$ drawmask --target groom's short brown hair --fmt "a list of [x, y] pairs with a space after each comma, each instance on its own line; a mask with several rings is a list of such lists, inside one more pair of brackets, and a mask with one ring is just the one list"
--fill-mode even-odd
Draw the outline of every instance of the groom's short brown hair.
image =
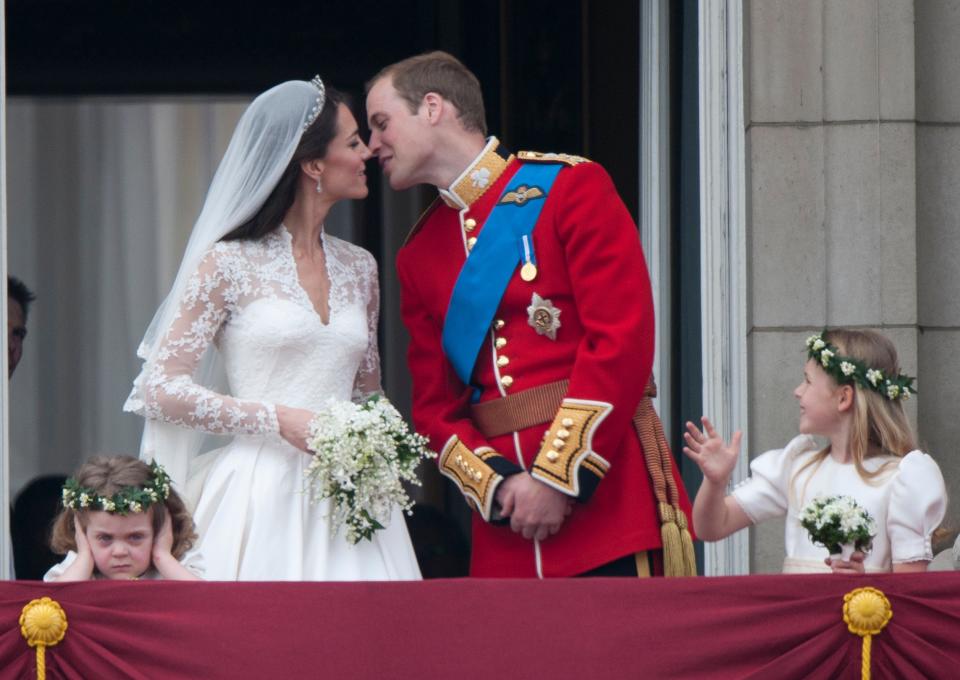
[[435, 92], [454, 105], [459, 113], [459, 119], [466, 130], [487, 134], [484, 105], [480, 85], [477, 77], [457, 59], [448, 53], [441, 51], [434, 51], [405, 59], [384, 68], [366, 84], [367, 93], [380, 79], [390, 77], [394, 88], [407, 103], [412, 113], [416, 113], [425, 95], [430, 92]]

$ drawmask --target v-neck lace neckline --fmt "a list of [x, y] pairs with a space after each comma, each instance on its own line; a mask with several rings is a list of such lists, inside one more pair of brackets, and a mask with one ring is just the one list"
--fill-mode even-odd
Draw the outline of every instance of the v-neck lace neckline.
[[333, 284], [329, 262], [329, 251], [327, 243], [328, 239], [325, 232], [321, 232], [321, 247], [324, 257], [324, 277], [326, 281], [326, 318], [309, 294], [301, 279], [297, 261], [293, 251], [293, 239], [292, 234], [285, 224], [281, 224], [280, 229], [286, 242], [288, 254], [290, 259], [297, 288], [304, 298], [307, 307], [312, 311], [323, 326], [329, 326], [333, 315], [333, 309], [331, 292]]

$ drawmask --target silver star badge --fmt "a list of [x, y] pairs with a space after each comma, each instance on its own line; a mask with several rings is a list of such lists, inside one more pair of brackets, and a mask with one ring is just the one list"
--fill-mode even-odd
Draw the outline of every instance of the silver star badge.
[[552, 340], [556, 340], [556, 334], [561, 325], [559, 318], [561, 310], [554, 306], [550, 299], [544, 299], [536, 293], [532, 294], [531, 305], [527, 307], [529, 325], [533, 327], [539, 335], [545, 335]]

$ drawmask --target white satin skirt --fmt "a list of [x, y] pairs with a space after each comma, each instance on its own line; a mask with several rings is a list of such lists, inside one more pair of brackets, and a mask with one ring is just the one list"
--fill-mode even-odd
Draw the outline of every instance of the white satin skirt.
[[353, 546], [346, 540], [344, 530], [333, 531], [328, 518], [330, 502], [310, 503], [304, 491], [304, 471], [311, 459], [277, 436], [240, 436], [227, 446], [200, 456], [191, 472], [186, 491], [192, 505], [208, 580], [239, 581], [318, 581], [415, 580], [422, 578], [401, 511], [396, 507], [388, 526]]

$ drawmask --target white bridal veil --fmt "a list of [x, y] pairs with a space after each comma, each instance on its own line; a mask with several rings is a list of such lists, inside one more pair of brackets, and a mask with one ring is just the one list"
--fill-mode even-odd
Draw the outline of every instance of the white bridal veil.
[[[208, 250], [224, 236], [254, 215], [274, 189], [293, 156], [303, 132], [317, 117], [323, 108], [325, 94], [322, 82], [317, 76], [313, 81], [288, 81], [276, 86], [257, 97], [244, 112], [212, 181], [200, 214], [194, 226], [172, 288], [158, 309], [136, 353], [144, 362], [124, 407], [125, 411], [144, 413], [143, 384], [155, 365], [162, 340], [178, 314], [180, 302], [192, 275]], [[155, 459], [165, 467], [177, 486], [184, 491], [191, 461], [202, 448], [205, 433], [154, 420], [146, 419], [140, 454], [143, 459]], [[211, 387], [217, 384], [222, 373], [217, 348], [213, 344], [201, 359], [193, 378], [199, 384]]]

